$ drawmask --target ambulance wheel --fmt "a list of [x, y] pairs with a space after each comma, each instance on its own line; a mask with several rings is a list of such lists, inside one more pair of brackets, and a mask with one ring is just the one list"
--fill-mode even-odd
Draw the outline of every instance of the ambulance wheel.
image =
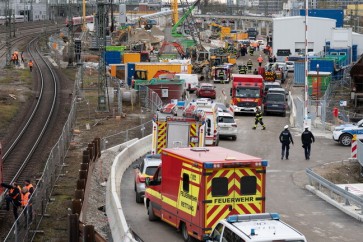
[[181, 230], [182, 236], [185, 242], [190, 242], [194, 241], [192, 237], [190, 237], [190, 235], [188, 233], [186, 224], [183, 222], [181, 222]]
[[148, 215], [149, 221], [156, 221], [157, 219], [157, 218], [153, 211], [151, 201], [148, 208]]
[[140, 193], [136, 192], [136, 203], [142, 203], [143, 201], [143, 199]]

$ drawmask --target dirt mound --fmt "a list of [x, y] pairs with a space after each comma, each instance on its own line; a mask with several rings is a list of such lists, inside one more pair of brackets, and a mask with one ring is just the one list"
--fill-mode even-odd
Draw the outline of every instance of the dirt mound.
[[152, 44], [155, 43], [159, 43], [159, 39], [155, 37], [154, 37], [152, 33], [147, 31], [143, 29], [136, 29], [131, 31], [131, 35], [129, 41], [129, 43], [139, 43], [140, 41], [143, 42]]

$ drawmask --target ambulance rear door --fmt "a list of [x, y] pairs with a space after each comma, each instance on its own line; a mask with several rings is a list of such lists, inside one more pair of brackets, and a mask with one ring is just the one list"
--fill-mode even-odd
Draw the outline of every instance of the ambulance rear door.
[[[264, 212], [264, 189], [265, 183], [264, 179], [265, 175], [259, 172], [266, 172], [262, 167], [261, 170], [248, 168], [242, 168], [234, 167], [228, 168], [227, 165], [221, 165], [221, 168], [207, 169], [205, 181], [206, 190], [205, 199], [205, 228], [208, 228], [207, 233], [211, 232], [211, 230], [219, 220], [223, 219], [230, 215], [237, 214], [247, 214]], [[210, 166], [214, 166], [212, 162]]]

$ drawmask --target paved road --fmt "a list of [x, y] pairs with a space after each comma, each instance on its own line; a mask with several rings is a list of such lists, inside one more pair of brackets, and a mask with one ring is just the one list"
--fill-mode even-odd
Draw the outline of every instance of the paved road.
[[[279, 212], [283, 220], [299, 230], [307, 237], [308, 241], [319, 242], [346, 241], [357, 242], [363, 240], [362, 224], [312, 194], [303, 187], [308, 181], [305, 172], [306, 168], [344, 159], [350, 156], [350, 148], [343, 147], [332, 141], [329, 134], [325, 138], [316, 132], [317, 139], [312, 148], [311, 160], [305, 161], [300, 139], [300, 130], [291, 130], [296, 144], [290, 148], [290, 160], [280, 160], [280, 145], [278, 137], [284, 125], [288, 124], [288, 118], [273, 116], [263, 117], [268, 130], [251, 130], [255, 117], [248, 115], [236, 116], [239, 131], [237, 141], [221, 140], [220, 146], [263, 158], [269, 161], [269, 166], [267, 172], [267, 181], [266, 212]], [[133, 170], [129, 167], [121, 183], [122, 204], [129, 226], [146, 242], [157, 241], [162, 242], [183, 241], [181, 235], [174, 228], [163, 222], [149, 222], [145, 207], [141, 204], [135, 204], [135, 194], [133, 190]], [[220, 91], [224, 87], [229, 94], [229, 85], [215, 84]]]

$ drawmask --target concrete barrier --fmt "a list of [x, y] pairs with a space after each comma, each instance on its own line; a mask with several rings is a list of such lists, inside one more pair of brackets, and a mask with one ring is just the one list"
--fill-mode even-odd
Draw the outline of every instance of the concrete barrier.
[[[123, 212], [121, 204], [121, 194], [120, 185], [123, 175], [126, 170], [135, 160], [144, 155], [150, 150], [151, 144], [151, 134], [139, 140], [134, 140], [130, 142], [127, 142], [126, 147], [118, 154], [114, 160], [111, 170], [109, 178], [107, 183], [106, 194], [106, 210], [112, 235], [114, 241], [132, 242], [136, 242], [132, 235], [130, 231]], [[120, 147], [116, 148], [110, 148], [114, 151], [120, 150]]]
[[292, 127], [296, 127], [295, 123], [296, 115], [296, 108], [291, 91], [289, 91], [289, 102], [288, 104], [290, 108], [290, 114], [289, 118], [290, 126]]

